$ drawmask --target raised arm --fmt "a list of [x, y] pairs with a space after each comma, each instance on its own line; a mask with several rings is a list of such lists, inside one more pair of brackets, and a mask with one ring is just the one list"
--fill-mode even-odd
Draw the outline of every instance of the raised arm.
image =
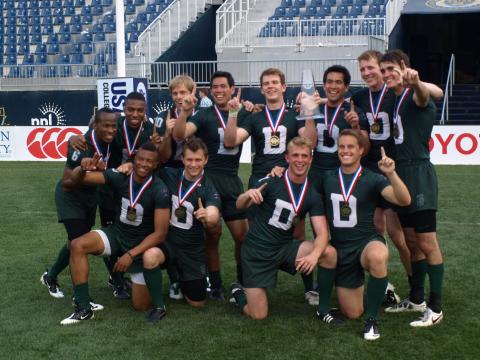
[[263, 201], [262, 189], [263, 191], [267, 185], [267, 183], [263, 183], [259, 188], [253, 188], [248, 190], [242, 194], [237, 198], [236, 205], [237, 209], [243, 210], [248, 208], [253, 204], [261, 204]]
[[245, 129], [238, 128], [237, 124], [237, 120], [238, 114], [242, 107], [240, 98], [241, 96], [241, 88], [239, 88], [236, 96], [229, 100], [228, 105], [229, 115], [227, 123], [224, 134], [224, 146], [227, 148], [232, 148], [241, 144], [248, 138], [249, 134]]
[[381, 151], [382, 158], [378, 163], [378, 168], [382, 171], [389, 180], [391, 185], [384, 188], [381, 194], [386, 200], [397, 205], [402, 206], [408, 206], [411, 202], [411, 197], [407, 187], [400, 178], [395, 171], [395, 162], [391, 159], [387, 157], [382, 146]]

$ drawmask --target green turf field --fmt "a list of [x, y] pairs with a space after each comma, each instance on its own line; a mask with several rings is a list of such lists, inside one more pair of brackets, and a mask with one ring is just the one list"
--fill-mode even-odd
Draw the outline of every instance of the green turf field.
[[[53, 261], [66, 236], [63, 226], [57, 223], [54, 201], [54, 186], [62, 173], [63, 163], [22, 163], [0, 162], [2, 185], [0, 194], [2, 282], [0, 320], [0, 359], [240, 359], [452, 359], [480, 359], [480, 321], [476, 316], [477, 301], [480, 297], [477, 274], [480, 258], [479, 243], [480, 223], [478, 214], [480, 195], [478, 183], [480, 166], [437, 166], [440, 186], [439, 237], [446, 261], [444, 296], [444, 320], [437, 328], [413, 329], [408, 324], [416, 314], [382, 314], [380, 318], [381, 339], [369, 344], [362, 339], [363, 321], [350, 321], [344, 327], [332, 329], [314, 318], [315, 308], [304, 304], [301, 278], [280, 274], [278, 289], [269, 293], [270, 315], [267, 320], [257, 322], [241, 316], [235, 307], [228, 303], [208, 303], [204, 309], [195, 310], [181, 302], [167, 301], [168, 316], [156, 325], [146, 324], [143, 313], [132, 311], [128, 301], [115, 300], [106, 284], [107, 274], [102, 259], [91, 259], [90, 290], [95, 300], [105, 306], [105, 311], [97, 312], [94, 320], [62, 328], [58, 323], [72, 312], [71, 302], [72, 288], [67, 271], [58, 278], [67, 298], [53, 299], [39, 281], [40, 275]], [[233, 242], [226, 231], [221, 244], [224, 280], [227, 287], [234, 278]], [[407, 284], [397, 254], [391, 249], [390, 279], [402, 296], [407, 294]], [[241, 176], [246, 181], [250, 168], [242, 165]]]

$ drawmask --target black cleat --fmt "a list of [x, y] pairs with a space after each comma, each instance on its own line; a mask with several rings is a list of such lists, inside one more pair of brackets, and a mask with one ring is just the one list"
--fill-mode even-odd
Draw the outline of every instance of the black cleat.
[[66, 325], [75, 324], [88, 319], [94, 318], [94, 314], [92, 309], [82, 309], [76, 308], [74, 313], [60, 322], [61, 325]]
[[217, 301], [225, 301], [225, 297], [224, 293], [225, 291], [222, 285], [220, 287], [213, 288], [215, 287], [210, 288], [210, 291], [208, 292], [208, 296], [210, 300]]
[[164, 308], [153, 308], [148, 314], [146, 318], [148, 323], [155, 323], [163, 319], [166, 315], [166, 309]]
[[48, 271], [45, 271], [42, 275], [40, 279], [40, 282], [47, 287], [50, 295], [55, 298], [64, 298], [64, 294], [63, 293], [58, 286], [57, 278], [53, 278], [48, 275]]
[[318, 310], [316, 313], [317, 318], [323, 322], [330, 325], [335, 325], [335, 326], [344, 324], [345, 321], [342, 315], [335, 309], [332, 309], [327, 312], [322, 312], [321, 314]]
[[130, 295], [124, 286], [118, 286], [120, 287], [116, 287], [113, 291], [113, 294], [114, 298], [121, 300], [130, 299]]
[[377, 319], [370, 318], [366, 320], [364, 332], [364, 339], [369, 341], [376, 340], [380, 337], [380, 334], [378, 328], [378, 324], [376, 320]]

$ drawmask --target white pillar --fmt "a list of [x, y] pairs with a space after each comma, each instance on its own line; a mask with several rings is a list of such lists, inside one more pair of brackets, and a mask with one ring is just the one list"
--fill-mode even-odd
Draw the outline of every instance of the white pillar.
[[116, 44], [117, 66], [117, 77], [126, 77], [125, 60], [125, 35], [124, 12], [124, 7], [123, 0], [115, 0], [116, 20]]

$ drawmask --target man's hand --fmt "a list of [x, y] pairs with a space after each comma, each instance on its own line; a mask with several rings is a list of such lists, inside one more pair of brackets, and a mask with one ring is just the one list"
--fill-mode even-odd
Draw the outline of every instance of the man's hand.
[[255, 189], [251, 189], [246, 192], [247, 197], [255, 204], [259, 205], [260, 204], [263, 202], [263, 198], [262, 191], [264, 190], [267, 185], [267, 183], [265, 183], [260, 186], [260, 187]]
[[186, 96], [185, 97], [182, 102], [182, 105], [181, 110], [189, 116], [191, 115], [198, 101], [198, 100], [195, 95], [196, 91], [196, 84], [193, 89], [191, 94]]
[[383, 147], [381, 147], [381, 159], [378, 163], [378, 166], [381, 171], [386, 175], [388, 175], [392, 174], [395, 170], [395, 162], [391, 158], [387, 157], [385, 151]]
[[95, 153], [93, 157], [94, 158], [83, 158], [80, 165], [83, 171], [104, 171], [106, 167], [104, 162], [103, 161], [103, 160], [98, 153]]
[[201, 198], [199, 196], [198, 201], [198, 209], [193, 213], [196, 219], [201, 222], [205, 226], [207, 222], [207, 211], [203, 206]]
[[272, 177], [278, 177], [278, 178], [282, 177], [285, 171], [285, 168], [280, 166], [275, 166], [270, 172], [267, 176]]
[[350, 111], [348, 112], [344, 111], [344, 116], [345, 120], [349, 123], [352, 129], [356, 129], [356, 130], [360, 129], [359, 122], [359, 117], [357, 113], [355, 111], [355, 106], [353, 100], [351, 100], [350, 103]]
[[314, 256], [316, 255], [312, 253], [309, 254], [296, 260], [296, 270], [299, 272], [306, 274], [310, 274], [317, 267], [318, 263], [318, 257]]
[[237, 92], [236, 96], [233, 97], [228, 101], [227, 106], [229, 112], [238, 113], [240, 110], [242, 106], [241, 99], [241, 88], [239, 88]]
[[120, 173], [122, 173], [128, 176], [133, 172], [133, 163], [131, 162], [127, 162], [125, 163], [120, 165], [116, 170]]
[[116, 272], [126, 272], [128, 268], [129, 268], [133, 261], [133, 258], [127, 253], [126, 253], [116, 260], [117, 261], [114, 266], [113, 271]]
[[74, 135], [69, 138], [69, 142], [72, 148], [77, 151], [85, 151], [87, 150], [87, 146], [85, 138], [82, 134], [78, 134], [80, 135]]

